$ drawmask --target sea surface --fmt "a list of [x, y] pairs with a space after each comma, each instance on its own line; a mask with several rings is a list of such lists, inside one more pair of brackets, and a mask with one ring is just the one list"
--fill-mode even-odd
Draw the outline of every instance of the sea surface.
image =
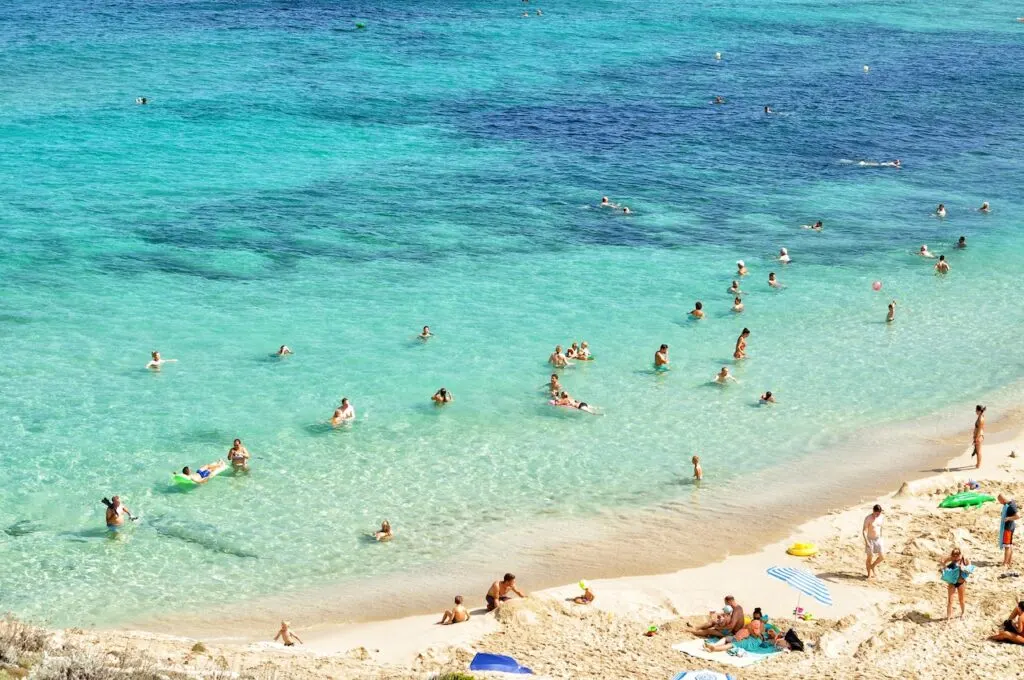
[[[832, 442], [982, 398], [1023, 378], [1021, 276], [1024, 249], [1024, 29], [1009, 1], [863, 1], [463, 0], [427, 2], [24, 0], [0, 7], [0, 609], [57, 625], [119, 625], [157, 615], [384, 578], [411, 582], [438, 563], [542, 521], [571, 526], [608, 513], [628, 514], [693, 494], [689, 458], [702, 456], [707, 498], [755, 496], [763, 474], [816, 457]], [[584, 339], [597, 359], [559, 372], [570, 394], [600, 408], [600, 417], [548, 406], [546, 359], [554, 346]], [[250, 475], [226, 474], [188, 493], [170, 486], [171, 471], [222, 459], [237, 436], [253, 455]], [[117, 493], [142, 520], [116, 539], [104, 532], [101, 498]], [[853, 461], [827, 458], [789, 480], [794, 501]], [[740, 258], [747, 263], [745, 312], [733, 315], [727, 290]], [[357, 423], [334, 431], [326, 423], [342, 395], [357, 409]], [[494, 573], [451, 573], [453, 587], [482, 594]], [[922, 243], [950, 258], [951, 273], [941, 277], [915, 252]], [[734, 365], [732, 346], [742, 328], [750, 327], [749, 360]], [[659, 343], [670, 344], [671, 371], [656, 375], [650, 365]], [[386, 517], [398, 533], [387, 546], [366, 537]], [[724, 364], [740, 379], [724, 389], [708, 383]], [[176, 361], [157, 373], [144, 368], [153, 349]], [[520, 544], [510, 538], [498, 558], [514, 569]], [[456, 402], [437, 409], [429, 398], [444, 385]], [[603, 194], [632, 209], [630, 216], [597, 205]], [[699, 323], [686, 317], [698, 299], [708, 314]], [[898, 300], [896, 323], [883, 322], [890, 299]], [[776, 393], [776, 406], [756, 405], [763, 390]], [[858, 164], [899, 158], [901, 169]], [[436, 336], [425, 344], [414, 337], [426, 323]], [[295, 351], [284, 360], [270, 356], [283, 343]], [[789, 248], [792, 264], [774, 261], [780, 247]], [[786, 287], [767, 288], [770, 270]], [[823, 232], [800, 229], [820, 218]]]

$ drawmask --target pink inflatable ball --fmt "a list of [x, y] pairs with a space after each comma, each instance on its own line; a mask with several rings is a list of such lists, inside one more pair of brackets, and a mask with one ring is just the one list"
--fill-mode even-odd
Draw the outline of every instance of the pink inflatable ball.
[[874, 281], [872, 285], [873, 290], [877, 292], [881, 290], [882, 288], [882, 283], [879, 281]]

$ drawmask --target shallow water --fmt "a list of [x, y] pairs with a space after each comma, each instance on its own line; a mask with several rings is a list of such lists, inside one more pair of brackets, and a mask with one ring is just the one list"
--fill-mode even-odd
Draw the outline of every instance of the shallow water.
[[[0, 465], [7, 480], [0, 501], [0, 605], [57, 624], [119, 624], [154, 614], [332, 584], [403, 575], [530, 522], [581, 520], [679, 499], [694, 452], [720, 488], [751, 489], [770, 468], [795, 463], [874, 423], [905, 421], [989, 393], [1024, 376], [1016, 341], [1024, 320], [1018, 297], [1024, 128], [1019, 116], [1024, 47], [1012, 4], [727, 2], [703, 8], [632, 1], [543, 5], [544, 17], [519, 18], [523, 3], [336, 5], [320, 2], [160, 2], [129, 10], [115, 2], [31, 2], [0, 8], [0, 181], [0, 277]], [[552, 409], [540, 389], [554, 344], [588, 340], [598, 360], [561, 372], [572, 394], [602, 408], [601, 418]], [[184, 493], [169, 488], [171, 470], [221, 458], [237, 435], [254, 455], [253, 472]], [[104, 537], [99, 498], [117, 492], [144, 520], [119, 541]], [[708, 386], [744, 325], [751, 329], [750, 360], [735, 368], [740, 385]], [[748, 262], [746, 312], [732, 316], [726, 291], [738, 258]], [[360, 416], [355, 426], [333, 432], [324, 424], [342, 395], [351, 397]], [[912, 253], [922, 243], [948, 255], [954, 270], [942, 279]], [[385, 516], [400, 534], [385, 550], [364, 536]], [[660, 342], [671, 344], [672, 371], [654, 376], [650, 358]], [[142, 369], [152, 348], [177, 361], [156, 374]], [[863, 168], [843, 160], [893, 158], [904, 168]], [[596, 206], [603, 193], [635, 210], [627, 217]], [[428, 398], [444, 384], [457, 402], [436, 410]], [[825, 484], [829, 472], [818, 467], [795, 485]], [[685, 318], [697, 298], [705, 301], [706, 321]], [[899, 299], [897, 324], [882, 322], [890, 298]], [[438, 335], [425, 345], [412, 338], [424, 323]], [[777, 406], [755, 406], [765, 388], [778, 394]], [[795, 260], [785, 268], [771, 259], [782, 245]], [[776, 270], [786, 289], [769, 291], [766, 272]], [[296, 352], [282, 361], [269, 356], [283, 342]], [[798, 228], [817, 218], [826, 222], [822, 234]], [[945, 221], [929, 215], [939, 201], [950, 209]], [[949, 247], [963, 233], [971, 245], [960, 253]]]

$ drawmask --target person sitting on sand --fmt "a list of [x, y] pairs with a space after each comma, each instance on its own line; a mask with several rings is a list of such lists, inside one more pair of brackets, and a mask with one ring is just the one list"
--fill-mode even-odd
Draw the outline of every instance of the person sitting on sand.
[[733, 280], [730, 287], [727, 292], [735, 297], [742, 295], [744, 293], [740, 290], [738, 281]]
[[990, 207], [988, 202], [986, 201], [987, 202], [983, 202], [981, 206], [978, 210], [983, 213], [989, 213], [990, 211]]
[[733, 357], [737, 360], [746, 358], [746, 351], [747, 339], [750, 335], [750, 331], [748, 328], [744, 328], [737, 339]]
[[747, 269], [743, 260], [738, 260], [736, 264], [737, 264], [737, 275], [740, 277], [745, 276], [749, 273]]
[[743, 608], [738, 604], [733, 596], [727, 595], [724, 599], [725, 605], [720, 616], [713, 616], [706, 625], [694, 631], [694, 635], [701, 637], [724, 637], [736, 634], [744, 625], [745, 618]]
[[373, 535], [376, 541], [381, 542], [385, 542], [390, 540], [395, 536], [389, 521], [385, 519], [382, 523], [380, 530], [374, 533]]
[[693, 310], [688, 314], [692, 317], [696, 319], [703, 319], [705, 315], [704, 316], [703, 306], [701, 301], [697, 301]]
[[963, 249], [967, 247], [966, 236], [960, 236], [955, 246], [958, 249]]
[[236, 438], [233, 443], [232, 447], [227, 454], [227, 460], [231, 463], [234, 470], [239, 471], [247, 471], [250, 457], [249, 453], [240, 440]]
[[919, 256], [927, 258], [934, 258], [935, 256], [928, 248], [927, 244], [922, 244], [918, 252]]
[[703, 477], [702, 467], [699, 456], [694, 455], [691, 460], [693, 467], [693, 476], [696, 481], [701, 481]]
[[521, 598], [527, 597], [516, 588], [516, 578], [514, 574], [510, 573], [506, 573], [501, 581], [494, 581], [485, 596], [486, 606], [488, 612], [492, 611], [498, 607], [501, 603], [510, 599], [509, 592], [512, 592]]
[[448, 625], [465, 622], [470, 619], [470, 614], [463, 604], [463, 596], [457, 595], [454, 599], [454, 608], [444, 611], [439, 625]]
[[731, 307], [731, 311], [738, 313], [743, 312], [744, 308], [744, 305], [740, 297], [735, 297], [733, 306]]
[[161, 367], [164, 363], [169, 363], [176, 362], [176, 359], [162, 359], [159, 351], [153, 351], [151, 354], [151, 359], [147, 364], [145, 368], [159, 371]]
[[296, 640], [301, 644], [304, 644], [302, 640], [292, 631], [290, 629], [290, 622], [286, 621], [282, 621], [280, 629], [274, 638], [274, 642], [280, 639], [286, 647], [294, 646]]
[[988, 638], [989, 641], [1002, 642], [1008, 642], [1020, 645], [1024, 645], [1024, 599], [1016, 605], [1002, 625], [1002, 629]]
[[819, 232], [823, 230], [823, 223], [820, 219], [813, 224], [807, 225], [802, 225], [803, 230], [804, 229], [817, 231]]
[[443, 405], [452, 402], [454, 399], [453, 395], [444, 387], [441, 387], [432, 397], [432, 401], [437, 405]]
[[713, 644], [705, 640], [704, 647], [707, 651], [716, 652], [727, 651], [733, 647], [734, 643], [749, 638], [762, 639], [765, 632], [765, 625], [762, 619], [763, 615], [760, 608], [755, 608], [752, 614], [751, 621], [743, 626], [733, 635], [725, 636], [718, 642]]
[[934, 268], [937, 273], [941, 274], [945, 274], [949, 272], [950, 268], [949, 264], [946, 260], [944, 255], [940, 255], [937, 263]]
[[770, 272], [768, 279], [768, 285], [773, 288], [780, 289], [784, 286], [777, 280], [775, 272]]
[[340, 406], [335, 410], [330, 422], [333, 427], [337, 427], [342, 424], [353, 421], [356, 416], [354, 408], [347, 398], [342, 398]]
[[720, 385], [726, 385], [729, 381], [738, 383], [738, 380], [732, 375], [727, 367], [723, 366], [721, 370], [715, 375], [714, 382]]
[[213, 463], [205, 465], [199, 468], [194, 472], [187, 466], [183, 467], [181, 474], [188, 478], [197, 484], [202, 484], [207, 482], [210, 478], [221, 470], [226, 467], [227, 463], [221, 459]]
[[759, 404], [775, 404], [776, 401], [771, 391], [767, 391], [761, 395], [759, 399]]
[[281, 345], [278, 350], [276, 354], [277, 356], [282, 357], [293, 354], [293, 351], [286, 345]]
[[659, 349], [654, 356], [654, 365], [655, 369], [667, 368], [669, 365], [669, 359], [668, 352], [670, 347], [666, 344], [661, 344]]
[[596, 597], [589, 585], [583, 579], [579, 583], [580, 588], [584, 591], [582, 595], [575, 597], [572, 601], [577, 604], [587, 605], [593, 602]]
[[893, 322], [895, 318], [895, 312], [897, 303], [893, 299], [888, 306], [888, 310], [886, 320], [887, 324]]
[[791, 262], [791, 259], [786, 248], [782, 247], [779, 252], [778, 260], [783, 264], [787, 264]]
[[954, 547], [949, 556], [940, 563], [943, 581], [947, 584], [947, 601], [946, 618], [947, 622], [952, 618], [953, 596], [958, 596], [960, 611], [960, 619], [963, 619], [965, 608], [965, 591], [966, 581], [974, 570], [970, 560], [965, 557], [959, 548]]
[[867, 578], [870, 579], [876, 576], [876, 570], [878, 566], [884, 559], [884, 543], [882, 537], [882, 530], [884, 522], [883, 511], [881, 505], [875, 504], [871, 512], [865, 519], [862, 526], [862, 536], [864, 540], [866, 555], [866, 564]]
[[946, 208], [945, 208], [944, 204], [940, 203], [935, 211], [935, 215], [940, 218], [945, 218], [947, 214]]
[[558, 345], [549, 357], [548, 362], [556, 368], [564, 368], [569, 365], [566, 357], [563, 353], [561, 345]]

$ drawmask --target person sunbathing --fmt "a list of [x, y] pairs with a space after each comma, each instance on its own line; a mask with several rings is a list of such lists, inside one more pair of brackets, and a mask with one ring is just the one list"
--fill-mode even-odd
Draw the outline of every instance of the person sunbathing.
[[1002, 630], [990, 636], [987, 640], [998, 642], [1007, 642], [1020, 645], [1024, 645], [1024, 601], [1020, 601], [1002, 625]]
[[751, 621], [743, 626], [733, 635], [724, 636], [719, 642], [713, 644], [705, 641], [704, 646], [706, 650], [713, 652], [727, 651], [733, 647], [735, 643], [748, 638], [754, 638], [762, 641], [765, 631], [765, 625], [762, 619], [762, 613], [759, 607], [754, 609]]
[[575, 597], [572, 601], [577, 604], [586, 605], [592, 603], [596, 597], [595, 595], [589, 586], [585, 581], [580, 581], [579, 585], [584, 591], [582, 595]]
[[742, 607], [738, 604], [733, 596], [729, 595], [724, 598], [725, 605], [722, 612], [725, 616], [720, 615], [712, 617], [708, 624], [693, 632], [697, 637], [723, 637], [733, 635], [744, 627], [744, 612]]

